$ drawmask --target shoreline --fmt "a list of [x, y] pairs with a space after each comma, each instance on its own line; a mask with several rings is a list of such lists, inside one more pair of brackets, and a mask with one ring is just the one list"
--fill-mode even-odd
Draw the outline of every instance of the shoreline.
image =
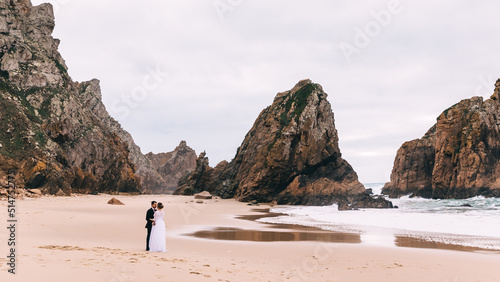
[[[250, 211], [261, 213], [262, 214], [236, 216], [235, 219], [254, 221], [268, 226], [277, 231], [250, 230], [234, 228], [220, 227], [209, 230], [200, 230], [193, 233], [183, 235], [206, 239], [219, 240], [228, 240], [251, 241], [265, 242], [282, 241], [308, 241], [338, 243], [351, 243], [366, 244], [362, 238], [361, 234], [366, 232], [342, 232], [323, 229], [317, 227], [297, 224], [277, 223], [260, 222], [259, 219], [262, 219], [289, 215], [282, 213], [270, 212], [271, 208], [255, 208]], [[385, 244], [386, 247], [395, 247], [416, 248], [446, 250], [500, 254], [500, 248], [490, 249], [460, 244], [446, 243], [451, 238], [457, 238], [463, 241], [478, 239], [486, 239], [483, 237], [478, 237], [470, 236], [428, 232], [429, 237], [424, 235], [427, 233], [402, 230], [403, 232], [386, 228], [376, 228], [386, 230], [386, 236], [394, 236], [394, 242], [392, 246]], [[431, 238], [443, 239], [444, 242], [433, 240]], [[499, 242], [500, 238], [490, 238]], [[292, 230], [290, 231], [278, 231], [283, 229]]]
[[[474, 210], [472, 215], [461, 217], [462, 209], [457, 212], [452, 208], [463, 209], [462, 207], [446, 206], [452, 209], [435, 215], [431, 212], [415, 212], [410, 209], [398, 210], [362, 209], [358, 211], [337, 211], [329, 207], [280, 206], [271, 210], [275, 213], [280, 213], [284, 215], [258, 219], [259, 222], [271, 224], [300, 225], [320, 228], [322, 230], [329, 230], [337, 232], [356, 233], [361, 234], [365, 241], [375, 244], [381, 243], [385, 246], [398, 246], [431, 248], [452, 249], [470, 251], [481, 251], [500, 252], [500, 234], [491, 231], [499, 228], [498, 221], [494, 220], [493, 214], [487, 214], [482, 221], [479, 210]], [[478, 218], [471, 226], [467, 225], [473, 218]], [[412, 237], [416, 243], [408, 242]]]
[[[18, 200], [18, 273], [14, 275], [7, 273], [6, 257], [7, 247], [5, 243], [0, 244], [0, 281], [36, 281], [40, 279], [55, 281], [66, 281], [69, 277], [73, 281], [185, 281], [239, 281], [244, 280], [267, 281], [396, 281], [496, 281], [499, 275], [500, 256], [492, 253], [464, 252], [442, 250], [377, 246], [354, 243], [332, 243], [317, 241], [274, 241], [270, 242], [202, 239], [183, 235], [188, 233], [220, 227], [276, 232], [276, 228], [255, 221], [238, 219], [241, 215], [251, 217], [263, 215], [252, 206], [233, 200], [204, 200], [204, 204], [196, 204], [191, 196], [152, 195], [126, 196], [100, 194], [71, 197], [46, 197]], [[166, 205], [167, 245], [168, 253], [151, 253], [144, 250], [146, 233], [144, 215], [152, 198]], [[107, 201], [113, 197], [117, 198], [126, 205], [120, 206], [107, 205]], [[280, 227], [279, 232], [318, 232], [310, 229], [300, 231]], [[0, 231], [0, 242], [6, 242], [6, 231]], [[6, 212], [0, 212], [0, 220], [6, 222]], [[6, 201], [0, 201], [0, 210], [6, 209]]]

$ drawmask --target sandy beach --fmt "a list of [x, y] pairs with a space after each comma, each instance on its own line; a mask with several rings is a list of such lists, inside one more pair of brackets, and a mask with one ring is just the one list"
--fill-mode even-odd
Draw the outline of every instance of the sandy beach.
[[[478, 281], [497, 281], [500, 274], [500, 254], [493, 252], [472, 252], [432, 249], [373, 246], [360, 245], [355, 237], [303, 229], [278, 228], [250, 220], [237, 219], [241, 215], [259, 215], [267, 206], [254, 207], [232, 200], [205, 200], [203, 204], [192, 203], [193, 197], [183, 196], [136, 196], [87, 195], [70, 197], [48, 197], [16, 200], [16, 275], [8, 273], [8, 243], [7, 201], [0, 201], [0, 219], [3, 225], [0, 234], [0, 281], [219, 281], [430, 281], [453, 282]], [[145, 252], [145, 214], [152, 199], [165, 203], [168, 253]], [[232, 231], [233, 238], [246, 240], [219, 240], [199, 238], [185, 235], [217, 228]], [[305, 240], [304, 233], [318, 233], [308, 237], [318, 241], [273, 241], [273, 238], [301, 237]], [[118, 206], [106, 204], [114, 196], [126, 205]], [[324, 242], [337, 240], [343, 243]]]

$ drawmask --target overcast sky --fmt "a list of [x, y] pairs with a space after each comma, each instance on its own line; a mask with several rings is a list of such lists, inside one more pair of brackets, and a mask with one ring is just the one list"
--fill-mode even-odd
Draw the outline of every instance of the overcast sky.
[[343, 156], [356, 170], [362, 182], [388, 182], [396, 152], [403, 142], [423, 136], [443, 110], [463, 99], [479, 95], [487, 98], [492, 94], [494, 81], [500, 76], [500, 2], [455, 0], [431, 1], [398, 1], [376, 0], [347, 1], [317, 0], [306, 1], [286, 0], [267, 1], [259, 0], [135, 0], [70, 0], [38, 1], [32, 0], [33, 4], [52, 2], [56, 16], [56, 27], [53, 35], [61, 40], [60, 51], [74, 80], [84, 81], [96, 78], [100, 80], [104, 102], [108, 110], [134, 138], [144, 153], [172, 151], [182, 139], [198, 153], [205, 150], [212, 166], [223, 160], [231, 160], [246, 134], [262, 109], [271, 104], [276, 93], [291, 89], [299, 80], [308, 78], [322, 85], [333, 108]]

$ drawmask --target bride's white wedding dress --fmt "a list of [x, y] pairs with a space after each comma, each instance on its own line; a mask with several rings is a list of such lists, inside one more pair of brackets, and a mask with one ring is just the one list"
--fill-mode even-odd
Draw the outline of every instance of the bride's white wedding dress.
[[153, 225], [151, 232], [150, 240], [149, 245], [151, 253], [152, 252], [165, 252], [167, 251], [166, 246], [166, 229], [165, 224], [163, 219], [164, 215], [164, 211], [156, 211], [154, 215], [155, 225]]

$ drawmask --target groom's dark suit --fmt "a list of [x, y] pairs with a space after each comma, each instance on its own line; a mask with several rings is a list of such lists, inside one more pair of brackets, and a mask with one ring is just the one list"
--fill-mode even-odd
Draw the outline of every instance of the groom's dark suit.
[[155, 210], [152, 208], [151, 208], [147, 211], [146, 215], [146, 219], [147, 223], [145, 227], [146, 229], [147, 227], [147, 233], [146, 246], [146, 250], [149, 251], [149, 243], [152, 227], [152, 222], [150, 219], [154, 218], [154, 214]]

